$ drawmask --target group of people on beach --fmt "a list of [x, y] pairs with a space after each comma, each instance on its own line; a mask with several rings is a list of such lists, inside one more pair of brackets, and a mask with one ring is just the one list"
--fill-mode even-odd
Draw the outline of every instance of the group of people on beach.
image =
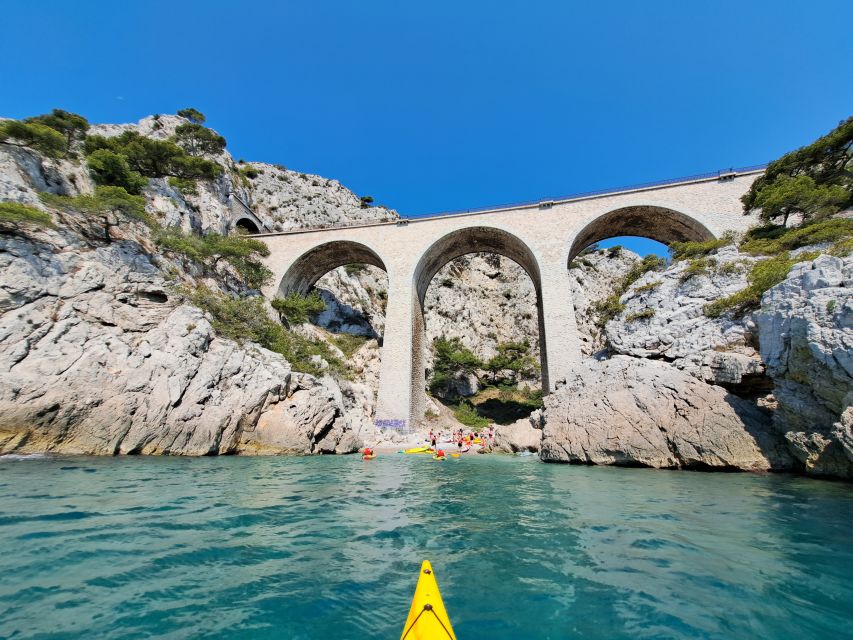
[[435, 432], [431, 429], [429, 432], [427, 440], [430, 444], [430, 448], [437, 452], [441, 450], [437, 447], [440, 442], [451, 444], [456, 444], [459, 451], [462, 452], [466, 451], [474, 444], [484, 444], [494, 438], [494, 427], [489, 427], [483, 429], [479, 434], [472, 431], [466, 434], [463, 428], [455, 430], [446, 436], [444, 432]]

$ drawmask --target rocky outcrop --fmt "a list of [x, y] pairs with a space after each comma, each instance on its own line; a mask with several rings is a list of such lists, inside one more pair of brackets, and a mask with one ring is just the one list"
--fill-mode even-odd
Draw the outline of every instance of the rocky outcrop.
[[[280, 165], [255, 162], [236, 162], [227, 151], [208, 157], [224, 168], [219, 180], [199, 181], [193, 194], [175, 188], [164, 178], [151, 180], [145, 191], [146, 198], [165, 225], [180, 226], [186, 230], [193, 229], [226, 233], [237, 219], [248, 214], [260, 220], [265, 231], [278, 231], [362, 223], [397, 219], [397, 213], [382, 206], [364, 207], [358, 197], [335, 180], [289, 170]], [[98, 124], [90, 127], [89, 135], [117, 136], [126, 131], [135, 131], [146, 137], [164, 140], [174, 135], [176, 127], [187, 122], [182, 117], [168, 115], [148, 116], [133, 124]], [[89, 178], [85, 175], [80, 187], [84, 190]]]
[[758, 258], [740, 253], [733, 245], [717, 250], [713, 255], [695, 260], [681, 260], [663, 270], [649, 272], [633, 283], [621, 298], [624, 310], [606, 325], [607, 340], [613, 353], [642, 358], [662, 359], [701, 380], [722, 386], [742, 394], [767, 393], [772, 387], [756, 349], [755, 326], [749, 319], [733, 318], [726, 315], [716, 318], [705, 316], [704, 306], [747, 287], [746, 274]]
[[570, 289], [582, 351], [585, 356], [590, 356], [604, 349], [606, 345], [606, 337], [598, 324], [599, 319], [595, 309], [596, 304], [608, 298], [616, 289], [632, 266], [640, 261], [640, 256], [626, 249], [616, 247], [591, 251], [578, 256], [570, 265], [569, 271]]
[[0, 453], [46, 451], [94, 454], [124, 453], [198, 455], [233, 453], [307, 453], [352, 451], [359, 445], [345, 413], [340, 391], [333, 380], [294, 374], [283, 357], [250, 343], [242, 345], [217, 336], [201, 310], [182, 303], [145, 247], [145, 238], [127, 227], [112, 243], [90, 243], [72, 230], [86, 221], [68, 219], [60, 230], [47, 230], [25, 236], [0, 236], [0, 313]]
[[488, 450], [509, 453], [531, 452], [535, 453], [540, 451], [543, 432], [542, 411], [535, 411], [527, 418], [522, 418], [508, 425], [494, 425], [495, 431], [494, 438], [488, 445]]
[[753, 471], [788, 468], [791, 460], [772, 429], [769, 416], [750, 402], [737, 397], [717, 386], [709, 385], [665, 363], [622, 356], [603, 361], [587, 360], [567, 384], [545, 398], [543, 439], [540, 456], [544, 461], [590, 464], [607, 464], [664, 468], [729, 468]]
[[759, 329], [761, 355], [773, 380], [779, 407], [775, 418], [779, 427], [784, 430], [792, 452], [810, 474], [853, 478], [853, 349], [853, 257], [841, 258], [823, 255], [814, 260], [795, 265], [786, 280], [763, 294], [761, 310], [754, 315]]

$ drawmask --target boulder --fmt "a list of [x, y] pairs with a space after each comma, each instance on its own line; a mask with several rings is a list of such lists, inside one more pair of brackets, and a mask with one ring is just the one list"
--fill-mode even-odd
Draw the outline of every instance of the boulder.
[[544, 461], [672, 468], [721, 468], [759, 471], [789, 468], [791, 461], [779, 436], [773, 432], [769, 416], [753, 403], [732, 395], [720, 387], [708, 384], [663, 362], [618, 356], [603, 361], [585, 360], [566, 385], [545, 397], [543, 437], [540, 456]]
[[495, 435], [493, 440], [489, 445], [490, 451], [500, 451], [508, 453], [529, 452], [539, 453], [542, 437], [541, 411], [534, 411], [529, 417], [520, 419], [509, 425], [495, 425]]

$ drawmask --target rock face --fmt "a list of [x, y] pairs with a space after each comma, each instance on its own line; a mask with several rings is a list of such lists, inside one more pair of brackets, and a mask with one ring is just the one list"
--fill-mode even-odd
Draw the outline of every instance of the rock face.
[[629, 287], [621, 299], [625, 309], [605, 326], [607, 339], [612, 352], [635, 357], [662, 359], [700, 379], [742, 393], [766, 392], [772, 387], [757, 352], [754, 326], [750, 321], [726, 317], [708, 318], [702, 310], [709, 303], [747, 287], [746, 274], [757, 259], [741, 253], [733, 246], [727, 246], [702, 259], [702, 269], [692, 269], [691, 260], [679, 261], [664, 270], [647, 273]]
[[[495, 254], [473, 254], [455, 259], [439, 270], [427, 291], [424, 304], [427, 339], [425, 343], [425, 361], [430, 369], [432, 364], [431, 345], [436, 337], [460, 338], [462, 344], [473, 351], [480, 358], [486, 360], [495, 356], [497, 343], [529, 341], [531, 349], [530, 354], [539, 362], [539, 341], [536, 296], [532, 281], [523, 269], [513, 261]], [[538, 377], [531, 382], [539, 385]]]
[[540, 456], [544, 461], [590, 464], [608, 464], [665, 468], [733, 468], [753, 471], [788, 468], [790, 460], [771, 428], [769, 417], [752, 403], [732, 395], [720, 387], [707, 384], [665, 363], [619, 356], [603, 361], [588, 360], [566, 386], [545, 398], [543, 439]]
[[535, 453], [540, 451], [543, 432], [542, 415], [541, 411], [535, 411], [527, 418], [520, 419], [510, 425], [495, 425], [495, 438], [490, 445], [490, 450], [510, 453], [531, 452]]
[[119, 239], [109, 244], [88, 244], [65, 225], [61, 230], [38, 232], [29, 237], [0, 236], [0, 318], [0, 453], [47, 451], [94, 454], [129, 453], [199, 455], [230, 453], [307, 453], [352, 451], [359, 445], [346, 417], [340, 391], [332, 380], [294, 374], [283, 357], [252, 344], [240, 345], [217, 336], [201, 310], [178, 302], [161, 272], [143, 248], [144, 238]]
[[632, 266], [639, 262], [641, 258], [636, 254], [623, 248], [620, 250], [606, 249], [594, 251], [580, 256], [573, 261], [569, 269], [571, 292], [583, 355], [590, 356], [606, 347], [606, 337], [597, 324], [597, 315], [594, 310], [595, 304], [610, 296]]
[[785, 434], [794, 455], [813, 474], [853, 478], [853, 341], [853, 257], [841, 258], [823, 255], [812, 261], [795, 265], [786, 280], [763, 294], [761, 310], [755, 314], [759, 330], [761, 355], [774, 382], [779, 406], [776, 421]]

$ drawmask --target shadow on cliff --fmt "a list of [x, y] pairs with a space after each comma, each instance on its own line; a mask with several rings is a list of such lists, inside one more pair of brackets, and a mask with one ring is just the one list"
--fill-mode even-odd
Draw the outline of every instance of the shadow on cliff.
[[801, 465], [791, 456], [784, 434], [774, 423], [772, 411], [757, 405], [753, 399], [742, 398], [729, 392], [725, 395], [725, 400], [738, 416], [743, 424], [746, 432], [751, 435], [758, 448], [770, 464], [772, 471], [802, 471]]

